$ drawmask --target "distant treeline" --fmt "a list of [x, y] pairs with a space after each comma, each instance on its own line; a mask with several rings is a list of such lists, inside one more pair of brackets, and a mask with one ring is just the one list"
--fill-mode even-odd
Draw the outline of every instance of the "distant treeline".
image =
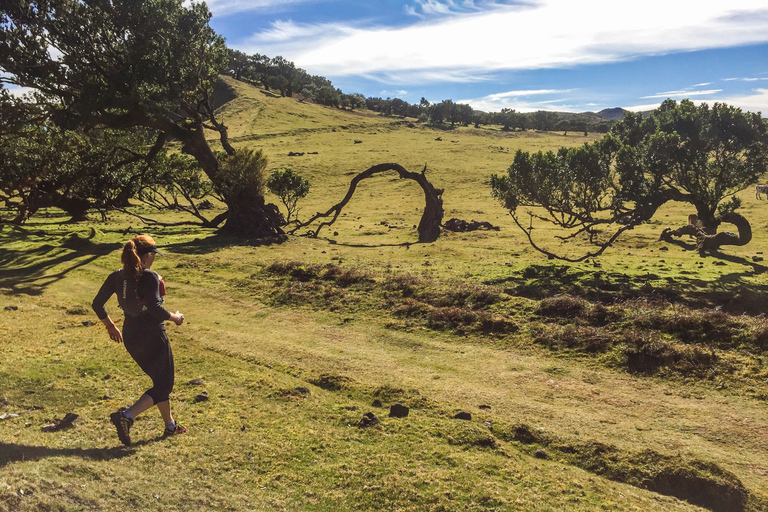
[[360, 93], [347, 94], [333, 86], [332, 82], [324, 77], [310, 74], [280, 56], [273, 58], [258, 54], [248, 55], [240, 51], [229, 49], [229, 64], [225, 73], [238, 80], [261, 86], [266, 89], [278, 92], [283, 96], [290, 97], [298, 96], [306, 100], [327, 106], [345, 109], [367, 109], [385, 115], [416, 118], [423, 122], [436, 125], [467, 126], [496, 125], [505, 130], [524, 130], [531, 129], [544, 131], [607, 132], [614, 122], [592, 114], [560, 114], [548, 111], [525, 113], [517, 112], [513, 109], [503, 109], [499, 112], [486, 112], [473, 109], [470, 105], [453, 102], [449, 99], [436, 103], [431, 103], [423, 97], [418, 104], [411, 104], [399, 98], [366, 97]]

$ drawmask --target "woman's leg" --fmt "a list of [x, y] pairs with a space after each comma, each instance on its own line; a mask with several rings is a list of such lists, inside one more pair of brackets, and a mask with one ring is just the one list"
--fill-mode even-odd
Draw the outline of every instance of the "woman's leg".
[[162, 416], [164, 422], [166, 426], [170, 424], [174, 421], [171, 412], [170, 400], [165, 400], [167, 401], [160, 402], [156, 404]]
[[136, 403], [133, 404], [126, 412], [130, 413], [130, 417], [134, 418], [154, 405], [154, 399], [150, 396], [146, 394], [143, 394]]

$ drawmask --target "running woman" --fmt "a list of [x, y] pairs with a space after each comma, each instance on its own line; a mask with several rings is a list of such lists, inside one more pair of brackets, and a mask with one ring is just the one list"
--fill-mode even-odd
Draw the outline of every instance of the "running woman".
[[[139, 366], [152, 380], [152, 386], [129, 408], [121, 408], [110, 415], [111, 422], [115, 425], [119, 439], [126, 447], [131, 444], [130, 431], [136, 416], [156, 405], [165, 423], [164, 436], [175, 435], [186, 432], [186, 427], [176, 423], [172, 416], [169, 397], [174, 385], [174, 362], [171, 348], [165, 327], [165, 321], [169, 320], [180, 326], [185, 316], [177, 311], [173, 314], [164, 307], [165, 286], [160, 276], [150, 269], [157, 254], [161, 254], [151, 236], [142, 234], [128, 241], [124, 246], [121, 257], [123, 267], [109, 275], [93, 301], [92, 308], [105, 326], [112, 341], [124, 344], [128, 352]], [[104, 307], [106, 302], [115, 292], [118, 296], [118, 302], [125, 315], [122, 333], [112, 320]]]

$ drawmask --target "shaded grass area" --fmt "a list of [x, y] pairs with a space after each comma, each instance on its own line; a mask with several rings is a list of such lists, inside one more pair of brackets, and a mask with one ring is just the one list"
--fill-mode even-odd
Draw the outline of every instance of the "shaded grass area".
[[556, 460], [571, 464], [604, 477], [663, 494], [670, 495], [716, 512], [742, 512], [746, 510], [764, 510], [768, 505], [768, 499], [750, 492], [734, 474], [720, 468], [717, 464], [679, 455], [664, 455], [652, 450], [637, 452], [625, 452], [612, 445], [598, 442], [586, 442], [578, 443], [566, 442], [523, 423], [517, 423], [501, 433], [500, 437], [523, 444], [529, 454], [539, 459]]
[[655, 292], [643, 298], [641, 289], [634, 290], [629, 299], [615, 296], [609, 304], [588, 300], [585, 296], [558, 295], [530, 302], [512, 295], [518, 288], [455, 282], [443, 282], [407, 274], [377, 273], [330, 263], [323, 265], [293, 261], [269, 264], [262, 272], [232, 283], [235, 287], [266, 295], [266, 300], [274, 305], [310, 307], [349, 315], [349, 321], [358, 313], [384, 314], [389, 327], [399, 329], [423, 328], [462, 335], [481, 334], [491, 343], [519, 343], [523, 337], [557, 352], [594, 357], [605, 365], [648, 376], [687, 377], [738, 385], [757, 398], [768, 399], [762, 384], [768, 373], [762, 358], [768, 346], [768, 322], [765, 318], [731, 314], [719, 307], [699, 309], [661, 299]]

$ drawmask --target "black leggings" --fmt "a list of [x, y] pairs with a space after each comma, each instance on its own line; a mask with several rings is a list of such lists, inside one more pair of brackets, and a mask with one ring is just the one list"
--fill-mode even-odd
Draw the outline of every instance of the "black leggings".
[[138, 317], [126, 316], [123, 328], [123, 338], [126, 349], [142, 370], [151, 378], [153, 386], [145, 392], [149, 396], [153, 399], [154, 404], [167, 401], [174, 385], [174, 366], [173, 355], [163, 322], [157, 323], [157, 321], [146, 316], [142, 315]]

